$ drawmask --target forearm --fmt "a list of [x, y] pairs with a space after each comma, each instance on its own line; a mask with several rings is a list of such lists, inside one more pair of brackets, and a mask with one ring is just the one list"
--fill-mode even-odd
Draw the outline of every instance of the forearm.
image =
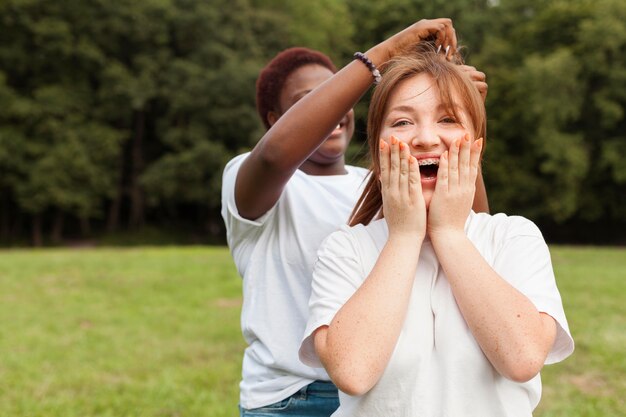
[[315, 338], [317, 353], [332, 379], [343, 391], [355, 395], [360, 395], [368, 391], [378, 381], [384, 370], [395, 347], [404, 322], [412, 288], [421, 246], [421, 240], [396, 240], [390, 239], [383, 248], [376, 264], [362, 285], [338, 312], [327, 329]]
[[280, 171], [293, 172], [307, 159], [328, 136], [338, 124], [359, 100], [372, 84], [373, 80], [372, 75], [363, 63], [353, 61], [346, 66], [325, 82], [306, 95], [289, 109], [272, 127], [263, 137], [252, 152], [254, 158], [260, 158], [267, 167]]
[[359, 62], [352, 62], [333, 77], [306, 95], [281, 116], [256, 146], [239, 170], [236, 186], [236, 202], [241, 215], [251, 219], [257, 218], [268, 210], [276, 203], [286, 184], [294, 173], [319, 146], [346, 116], [372, 82], [372, 76], [365, 65]]
[[513, 380], [522, 381], [530, 379], [540, 371], [554, 340], [556, 330], [554, 322], [549, 316], [540, 314], [531, 301], [497, 274], [463, 233], [450, 234], [431, 238], [439, 260], [446, 274], [456, 301], [465, 320], [484, 353], [499, 373]]

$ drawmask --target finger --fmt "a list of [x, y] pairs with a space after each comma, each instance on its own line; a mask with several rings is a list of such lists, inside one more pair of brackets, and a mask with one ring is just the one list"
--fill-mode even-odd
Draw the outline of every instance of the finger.
[[470, 77], [472, 80], [473, 81], [485, 82], [486, 80], [486, 74], [483, 72], [476, 70], [475, 70], [470, 73]]
[[476, 70], [476, 68], [468, 65], [460, 65], [461, 70], [469, 76], [472, 81], [479, 81], [484, 82], [486, 79], [486, 74], [480, 71]]
[[380, 174], [381, 188], [386, 189], [389, 184], [389, 160], [390, 148], [388, 143], [383, 140], [380, 140], [379, 165], [380, 163]]
[[470, 154], [472, 146], [471, 146], [469, 134], [465, 134], [463, 138], [462, 138], [459, 157], [459, 183], [465, 185], [469, 182], [471, 184], [475, 183], [470, 181]]
[[399, 186], [399, 172], [400, 168], [399, 147], [399, 141], [395, 136], [391, 136], [390, 143], [391, 143], [390, 150], [390, 158], [389, 181], [389, 188], [394, 190], [398, 190]]
[[486, 98], [488, 91], [488, 84], [484, 82], [480, 82], [474, 81], [474, 84], [478, 90], [484, 102], [486, 99]]
[[459, 65], [460, 69], [470, 77], [470, 79], [476, 87], [484, 100], [486, 99], [488, 89], [488, 85], [486, 82], [486, 75], [484, 72], [478, 71], [475, 67], [467, 65]]
[[422, 195], [421, 180], [420, 178], [419, 165], [415, 157], [410, 155], [409, 160], [409, 196], [412, 202], [416, 203]]
[[[452, 145], [449, 150], [448, 169], [448, 174], [449, 178], [448, 181], [449, 185], [449, 189], [458, 185], [459, 183], [459, 166], [458, 168], [461, 139], [457, 139]], [[441, 167], [438, 169], [441, 170]]]
[[476, 71], [476, 68], [472, 66], [465, 64], [459, 64], [459, 68], [465, 73], [470, 73]]
[[446, 27], [446, 39], [448, 44], [448, 48], [446, 51], [446, 59], [451, 60], [456, 53], [457, 49], [457, 43], [456, 32], [450, 21], [450, 25]]
[[437, 181], [435, 187], [435, 192], [447, 192], [449, 188], [449, 151], [445, 151], [440, 157], [438, 173], [437, 174]]
[[408, 149], [410, 148], [403, 142], [399, 142], [400, 165], [400, 169], [399, 184], [401, 195], [406, 201], [408, 204], [409, 195], [409, 191], [408, 187], [409, 183], [409, 159], [410, 155]]
[[480, 138], [473, 143], [471, 147], [470, 166], [470, 176], [469, 180], [473, 184], [475, 184], [477, 179], [480, 166], [480, 160], [482, 151], [483, 143], [483, 138]]
[[432, 25], [428, 30], [429, 34], [421, 38], [424, 39], [434, 34], [436, 37], [435, 42], [435, 46], [445, 48], [449, 43], [446, 42], [448, 34], [447, 27], [451, 27], [452, 23], [451, 19], [447, 18], [437, 18], [428, 22]]

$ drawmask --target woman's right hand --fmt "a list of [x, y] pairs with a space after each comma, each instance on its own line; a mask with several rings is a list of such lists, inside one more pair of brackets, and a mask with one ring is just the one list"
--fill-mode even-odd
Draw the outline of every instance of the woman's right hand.
[[448, 18], [439, 18], [435, 19], [423, 19], [415, 23], [372, 48], [367, 52], [367, 56], [379, 66], [396, 56], [403, 53], [408, 49], [422, 41], [434, 36], [436, 46], [447, 52], [448, 59], [453, 56], [456, 51], [457, 41], [455, 30], [452, 24], [452, 20]]
[[383, 204], [383, 211], [389, 230], [389, 238], [396, 237], [406, 237], [421, 240], [425, 237], [427, 221], [425, 202], [422, 193], [418, 161], [410, 155], [408, 145], [391, 136], [389, 142], [380, 140], [380, 176]]

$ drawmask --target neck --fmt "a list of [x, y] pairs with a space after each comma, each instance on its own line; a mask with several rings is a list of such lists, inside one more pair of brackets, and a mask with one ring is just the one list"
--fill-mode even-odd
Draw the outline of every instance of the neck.
[[298, 168], [302, 171], [308, 175], [321, 176], [339, 175], [343, 175], [347, 173], [345, 166], [344, 158], [342, 157], [335, 162], [328, 164], [321, 164], [314, 162], [310, 160], [307, 160]]

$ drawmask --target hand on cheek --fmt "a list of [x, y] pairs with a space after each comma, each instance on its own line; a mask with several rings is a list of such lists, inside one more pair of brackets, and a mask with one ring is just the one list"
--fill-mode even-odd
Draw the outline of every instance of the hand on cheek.
[[400, 236], [421, 239], [425, 236], [426, 226], [426, 210], [421, 188], [419, 169], [417, 161], [409, 152], [409, 146], [392, 136], [388, 142], [380, 140], [380, 176], [383, 204], [383, 211], [389, 230], [390, 238]]
[[468, 134], [454, 142], [448, 151], [441, 156], [436, 185], [429, 207], [428, 216], [428, 232], [432, 240], [442, 235], [452, 233], [464, 233], [464, 226], [472, 206], [475, 192], [475, 186], [483, 140], [482, 138], [477, 140], [472, 143]]

